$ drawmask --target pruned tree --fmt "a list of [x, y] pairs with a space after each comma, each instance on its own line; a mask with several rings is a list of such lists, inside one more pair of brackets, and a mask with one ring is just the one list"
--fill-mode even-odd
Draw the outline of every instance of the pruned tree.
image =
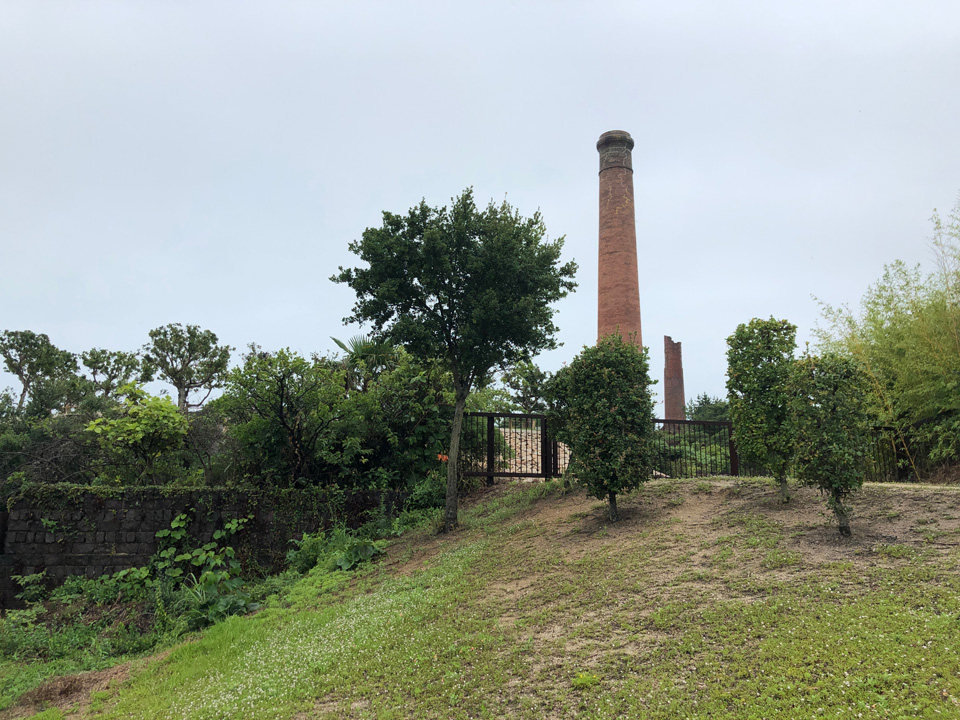
[[748, 324], [741, 324], [727, 340], [728, 375], [727, 384], [730, 420], [733, 424], [733, 437], [742, 460], [759, 465], [768, 470], [778, 480], [782, 501], [789, 501], [787, 472], [793, 453], [793, 427], [789, 420], [788, 393], [787, 387], [792, 367], [795, 344], [796, 326], [785, 320], [771, 318], [769, 320], [753, 319]]
[[350, 244], [350, 248], [368, 267], [342, 269], [331, 280], [349, 285], [358, 295], [352, 313], [344, 322], [371, 323], [376, 338], [403, 345], [417, 357], [441, 359], [451, 374], [455, 401], [448, 456], [445, 526], [448, 530], [458, 526], [457, 463], [464, 408], [471, 390], [485, 383], [495, 368], [512, 365], [543, 350], [556, 347], [552, 304], [574, 289], [575, 262], [561, 263], [562, 238], [549, 242], [539, 212], [525, 219], [506, 202], [477, 210], [472, 189], [468, 188], [447, 207], [431, 208], [423, 201], [403, 216], [384, 211], [382, 227], [365, 229], [361, 239]]
[[103, 397], [113, 397], [120, 387], [136, 381], [147, 382], [151, 379], [144, 371], [139, 354], [121, 351], [110, 351], [99, 348], [94, 348], [81, 354], [81, 363], [90, 373], [89, 381]]
[[58, 382], [74, 375], [77, 369], [75, 356], [70, 352], [59, 349], [52, 344], [46, 334], [39, 334], [28, 330], [20, 331], [5, 330], [0, 336], [0, 354], [8, 371], [17, 376], [21, 384], [21, 391], [14, 411], [18, 414], [22, 411], [28, 397], [37, 392], [39, 385]]
[[[217, 335], [210, 330], [201, 330], [199, 326], [174, 323], [149, 331], [151, 341], [144, 346], [144, 366], [148, 372], [156, 371], [177, 389], [177, 407], [183, 414], [192, 407], [199, 407], [222, 382], [225, 376], [233, 348], [227, 345], [219, 346]], [[203, 390], [207, 393], [197, 402], [189, 402], [190, 393]]]
[[861, 487], [867, 467], [870, 429], [868, 402], [869, 382], [859, 363], [851, 358], [829, 353], [819, 356], [806, 354], [795, 363], [789, 385], [791, 418], [795, 429], [796, 455], [794, 469], [797, 478], [803, 483], [816, 486], [828, 499], [828, 504], [835, 516], [841, 536], [850, 536], [849, 513], [844, 501], [847, 496]]
[[554, 376], [548, 390], [552, 416], [557, 426], [557, 438], [571, 448], [570, 472], [585, 486], [590, 496], [607, 501], [610, 521], [618, 521], [617, 495], [638, 487], [652, 476], [654, 426], [653, 421], [653, 404], [647, 352], [616, 334], [600, 339], [595, 347], [587, 347], [567, 366], [560, 369]]

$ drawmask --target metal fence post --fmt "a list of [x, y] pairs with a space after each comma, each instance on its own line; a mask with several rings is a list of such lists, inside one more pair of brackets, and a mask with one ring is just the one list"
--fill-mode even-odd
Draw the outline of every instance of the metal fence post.
[[540, 422], [540, 443], [541, 471], [545, 480], [551, 477], [552, 465], [552, 455], [547, 432], [547, 423], [544, 417]]
[[736, 449], [732, 431], [732, 423], [728, 423], [727, 426], [728, 442], [730, 461], [730, 474], [735, 477], [740, 476], [739, 459]]
[[491, 414], [487, 419], [487, 473], [486, 484], [491, 487], [494, 483], [495, 461], [495, 443], [494, 439], [495, 425], [495, 418]]

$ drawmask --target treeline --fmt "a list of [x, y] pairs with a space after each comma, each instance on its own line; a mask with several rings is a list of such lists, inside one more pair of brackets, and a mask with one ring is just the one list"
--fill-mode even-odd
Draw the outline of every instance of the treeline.
[[886, 266], [883, 275], [866, 293], [857, 310], [823, 304], [825, 326], [819, 332], [822, 349], [855, 359], [868, 379], [865, 395], [874, 423], [896, 428], [902, 463], [910, 474], [923, 478], [949, 475], [960, 462], [960, 199], [945, 219], [934, 211], [932, 243], [936, 269], [926, 274], [899, 261]]
[[[415, 359], [404, 350], [360, 337], [342, 345], [342, 356], [303, 356], [288, 349], [269, 351], [251, 344], [236, 367], [229, 369], [232, 348], [219, 344], [215, 333], [190, 325], [172, 324], [149, 332], [150, 340], [138, 353], [95, 349], [77, 355], [54, 346], [46, 335], [29, 331], [4, 331], [0, 337], [0, 350], [6, 369], [18, 378], [22, 387], [0, 394], [0, 473], [5, 497], [15, 493], [24, 482], [119, 486], [174, 485], [189, 487], [323, 487], [348, 493], [360, 491], [396, 491], [411, 496], [411, 505], [427, 507], [442, 503], [444, 469], [440, 456], [445, 452], [452, 413], [449, 376], [435, 363]], [[171, 395], [150, 395], [143, 384], [155, 379], [170, 384]]]

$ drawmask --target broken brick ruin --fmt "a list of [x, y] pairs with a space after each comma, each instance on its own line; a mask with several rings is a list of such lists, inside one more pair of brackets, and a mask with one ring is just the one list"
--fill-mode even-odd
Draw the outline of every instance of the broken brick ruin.
[[669, 420], [685, 420], [685, 399], [682, 360], [681, 342], [674, 342], [670, 336], [664, 336], [664, 355], [665, 359], [664, 374], [664, 388], [665, 400], [664, 419]]
[[616, 130], [602, 133], [597, 143], [600, 160], [599, 183], [599, 267], [598, 290], [598, 338], [618, 332], [626, 339], [642, 347], [633, 181], [632, 156], [634, 141], [627, 132]]

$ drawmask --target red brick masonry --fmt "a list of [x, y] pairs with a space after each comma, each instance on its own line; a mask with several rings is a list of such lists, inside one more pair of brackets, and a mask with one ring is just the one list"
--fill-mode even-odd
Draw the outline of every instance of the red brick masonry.
[[685, 400], [682, 361], [682, 351], [680, 342], [673, 342], [671, 337], [664, 335], [664, 352], [665, 360], [664, 379], [665, 407], [664, 418], [670, 420], [685, 420]]
[[628, 133], [621, 131], [610, 131], [601, 135], [597, 147], [600, 157], [599, 188], [599, 272], [598, 295], [598, 338], [619, 331], [624, 338], [631, 338], [638, 346], [642, 345], [634, 202], [632, 159], [631, 154], [634, 142]]

